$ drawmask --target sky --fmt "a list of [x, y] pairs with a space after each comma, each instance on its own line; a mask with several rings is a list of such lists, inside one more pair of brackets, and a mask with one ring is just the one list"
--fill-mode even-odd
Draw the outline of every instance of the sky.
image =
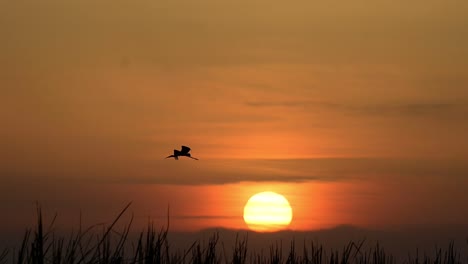
[[[242, 217], [243, 207], [250, 196], [262, 191], [275, 191], [287, 197], [294, 211], [290, 230], [316, 230], [346, 224], [367, 228], [390, 230], [407, 227], [458, 226], [466, 225], [468, 197], [463, 187], [468, 184], [468, 121], [468, 2], [459, 0], [393, 1], [376, 0], [330, 1], [232, 1], [76, 0], [12, 1], [0, 0], [0, 193], [1, 229], [22, 229], [34, 222], [35, 206], [38, 201], [52, 216], [56, 211], [63, 226], [74, 226], [81, 211], [89, 224], [110, 221], [130, 200], [135, 217], [144, 224], [149, 217], [164, 224], [169, 206], [172, 229], [179, 231], [194, 231], [218, 226], [233, 229], [247, 229]], [[182, 145], [189, 145], [198, 161], [183, 159], [176, 161], [163, 159]]]

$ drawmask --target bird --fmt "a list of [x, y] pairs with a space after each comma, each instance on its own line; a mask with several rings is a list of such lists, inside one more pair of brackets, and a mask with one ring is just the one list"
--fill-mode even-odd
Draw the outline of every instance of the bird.
[[174, 149], [174, 154], [172, 155], [167, 156], [166, 159], [168, 158], [172, 158], [172, 157], [176, 160], [178, 160], [178, 157], [181, 156], [185, 156], [193, 159], [198, 160], [198, 158], [192, 157], [190, 153], [189, 153], [191, 149], [189, 147], [185, 146], [181, 146], [181, 151]]

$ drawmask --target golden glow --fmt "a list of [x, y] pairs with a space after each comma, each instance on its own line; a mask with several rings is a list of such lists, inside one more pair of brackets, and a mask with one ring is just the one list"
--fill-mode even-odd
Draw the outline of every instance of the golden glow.
[[292, 209], [287, 199], [282, 195], [272, 192], [262, 192], [254, 195], [248, 200], [244, 208], [244, 220], [245, 222], [251, 230], [262, 232], [274, 232], [285, 228], [291, 223], [292, 217]]

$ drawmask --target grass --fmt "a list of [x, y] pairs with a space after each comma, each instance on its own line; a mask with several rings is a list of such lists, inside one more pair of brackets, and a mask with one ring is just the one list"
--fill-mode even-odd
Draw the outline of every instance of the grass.
[[[18, 250], [6, 250], [0, 251], [0, 263], [37, 264], [49, 263], [54, 264], [76, 264], [87, 263], [106, 264], [114, 263], [157, 264], [181, 263], [210, 264], [226, 263], [239, 264], [249, 263], [258, 264], [268, 263], [273, 264], [285, 263], [290, 264], [300, 263], [309, 264], [345, 264], [349, 263], [372, 264], [397, 263], [395, 258], [385, 252], [384, 248], [377, 244], [363, 251], [365, 241], [349, 242], [342, 250], [325, 250], [323, 246], [311, 243], [297, 250], [294, 240], [290, 243], [288, 253], [284, 254], [282, 242], [270, 245], [268, 254], [248, 251], [248, 237], [241, 238], [237, 237], [230, 254], [219, 240], [219, 233], [214, 233], [204, 245], [199, 241], [195, 241], [185, 250], [174, 251], [168, 242], [169, 218], [165, 228], [156, 229], [152, 223], [148, 224], [146, 230], [140, 233], [136, 241], [130, 241], [129, 236], [133, 218], [118, 231], [116, 229], [116, 224], [132, 203], [129, 203], [114, 220], [112, 224], [98, 233], [93, 232], [98, 226], [92, 226], [83, 230], [80, 226], [77, 232], [72, 232], [67, 239], [55, 235], [52, 228], [55, 221], [55, 216], [48, 228], [44, 228], [41, 209], [37, 206], [37, 225], [35, 230], [26, 230]], [[468, 263], [468, 259], [462, 261], [460, 252], [456, 250], [452, 241], [446, 249], [436, 248], [434, 258], [424, 255], [420, 256], [416, 249], [416, 256], [408, 256], [404, 263], [416, 264], [425, 263], [437, 264]]]

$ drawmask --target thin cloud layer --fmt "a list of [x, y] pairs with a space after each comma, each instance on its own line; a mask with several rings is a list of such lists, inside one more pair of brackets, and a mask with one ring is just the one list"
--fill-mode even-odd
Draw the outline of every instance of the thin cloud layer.
[[468, 110], [468, 104], [464, 103], [437, 102], [431, 103], [416, 102], [410, 103], [402, 103], [398, 104], [396, 103], [366, 104], [360, 104], [324, 102], [301, 100], [295, 101], [249, 101], [244, 104], [250, 107], [296, 107], [319, 108], [330, 110], [334, 110], [349, 113], [368, 115], [406, 115], [410, 116], [427, 115], [462, 114]]
[[369, 179], [383, 179], [387, 177], [396, 178], [401, 177], [425, 180], [432, 177], [445, 177], [452, 180], [460, 179], [468, 175], [468, 167], [464, 161], [405, 160], [385, 159], [309, 159], [287, 160], [205, 160], [195, 161], [182, 159], [178, 161], [167, 160], [141, 164], [139, 169], [137, 163], [129, 167], [116, 165], [112, 169], [90, 172], [77, 168], [62, 169], [60, 174], [42, 173], [37, 169], [37, 173], [2, 173], [10, 177], [3, 177], [2, 181], [5, 185], [17, 183], [39, 183], [43, 181], [52, 181], [57, 185], [64, 183], [81, 183], [150, 184], [191, 185], [211, 185], [247, 182], [265, 183], [272, 182], [297, 183], [304, 182], [332, 182], [353, 181]]

